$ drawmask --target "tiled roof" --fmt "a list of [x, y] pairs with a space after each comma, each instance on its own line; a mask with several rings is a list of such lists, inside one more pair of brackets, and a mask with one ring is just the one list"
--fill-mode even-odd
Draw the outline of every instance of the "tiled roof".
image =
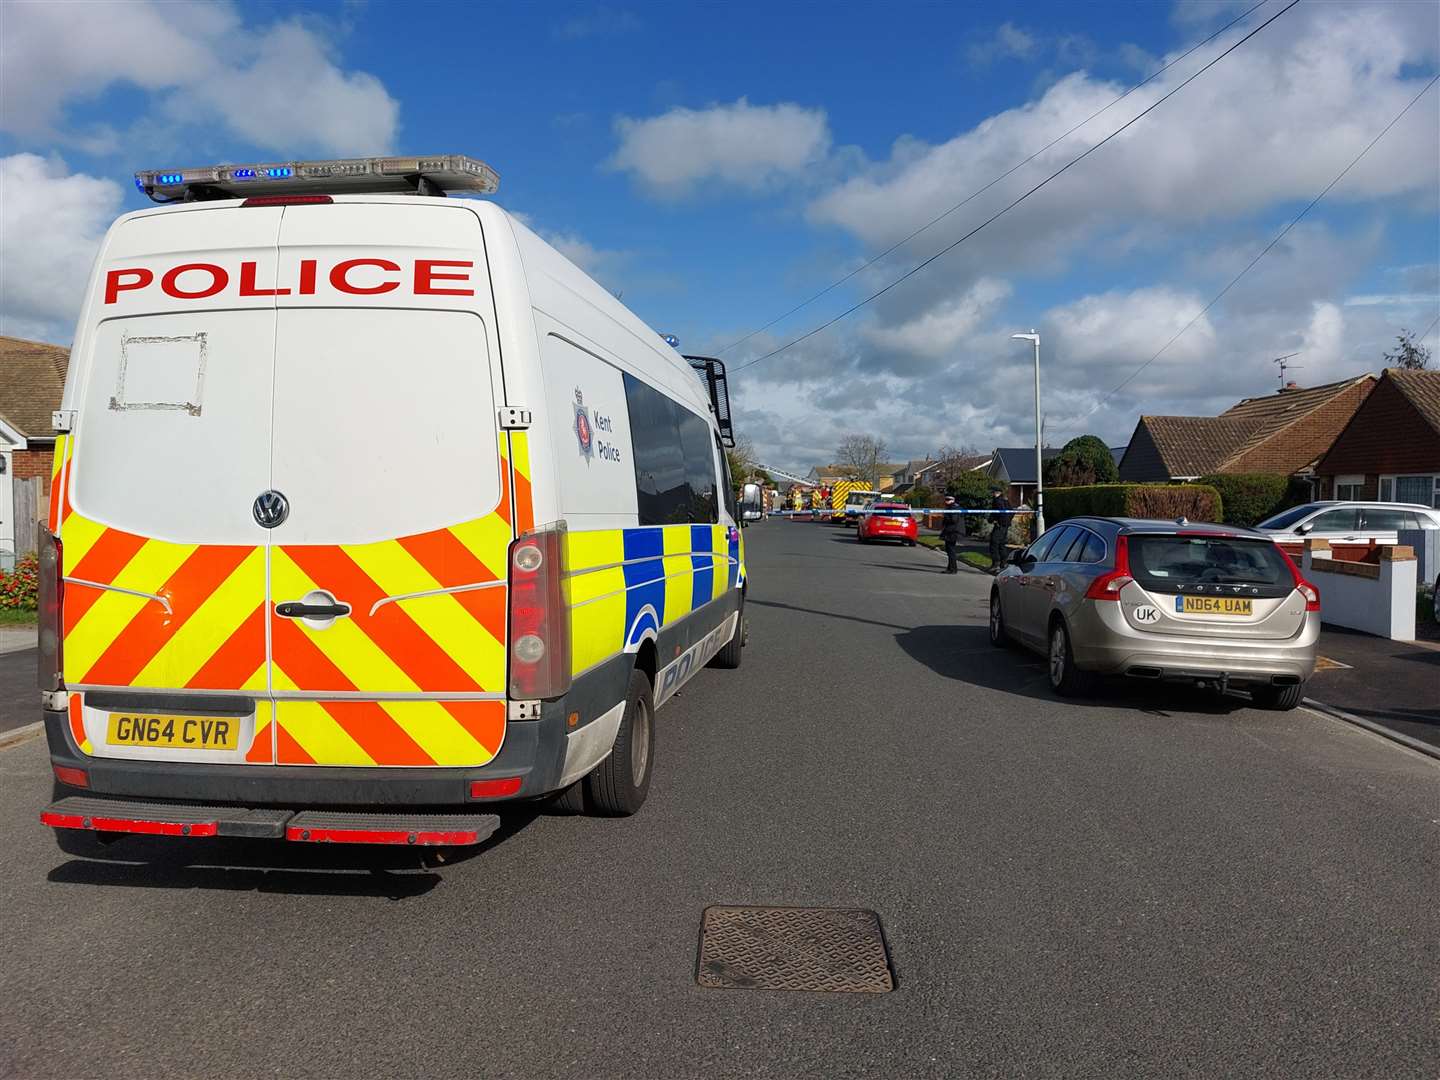
[[1440, 371], [1391, 368], [1383, 373], [1416, 409], [1433, 429], [1440, 433]]
[[[1003, 467], [1011, 484], [1036, 484], [1035, 465], [1035, 451], [1033, 447], [996, 448], [992, 457], [992, 476], [997, 465]], [[1048, 461], [1059, 454], [1060, 448], [1043, 448], [1042, 453], [1043, 460]]]
[[1220, 415], [1254, 422], [1254, 426], [1245, 443], [1226, 457], [1231, 457], [1267, 439], [1281, 429], [1324, 405], [1359, 382], [1375, 379], [1373, 375], [1367, 373], [1360, 376], [1307, 388], [1290, 388], [1268, 395], [1244, 399]]
[[0, 335], [0, 416], [27, 437], [48, 438], [54, 436], [51, 413], [59, 408], [70, 351], [64, 347]]
[[1168, 475], [1172, 477], [1190, 477], [1215, 473], [1223, 463], [1249, 443], [1260, 422], [1257, 418], [1236, 418], [1226, 415], [1219, 417], [1166, 416], [1143, 416], [1140, 421], [1147, 429]]

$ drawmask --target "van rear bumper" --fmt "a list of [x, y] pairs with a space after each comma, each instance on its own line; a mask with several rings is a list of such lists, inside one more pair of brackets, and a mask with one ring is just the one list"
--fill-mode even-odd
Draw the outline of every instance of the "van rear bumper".
[[508, 723], [505, 740], [497, 757], [480, 768], [415, 768], [216, 765], [103, 758], [84, 754], [73, 742], [65, 712], [45, 710], [44, 724], [52, 765], [83, 770], [89, 777], [88, 791], [94, 795], [284, 807], [474, 806], [485, 801], [469, 799], [469, 784], [474, 780], [520, 776], [523, 785], [511, 800], [545, 795], [558, 787], [564, 760], [564, 735], [544, 721]]

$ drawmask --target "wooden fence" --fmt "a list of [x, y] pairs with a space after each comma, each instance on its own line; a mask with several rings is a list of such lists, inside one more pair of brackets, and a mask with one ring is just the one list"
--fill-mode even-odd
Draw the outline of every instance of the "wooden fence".
[[12, 481], [13, 497], [13, 516], [15, 539], [14, 545], [16, 558], [38, 551], [39, 533], [39, 524], [44, 520], [45, 506], [42, 500], [42, 480], [38, 477], [24, 479], [17, 478]]

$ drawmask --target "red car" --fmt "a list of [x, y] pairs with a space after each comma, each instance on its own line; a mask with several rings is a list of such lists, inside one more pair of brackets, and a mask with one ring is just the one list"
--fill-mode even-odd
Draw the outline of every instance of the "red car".
[[866, 543], [879, 540], [894, 540], [901, 541], [910, 546], [916, 545], [918, 538], [918, 523], [909, 506], [902, 503], [875, 503], [861, 515], [857, 531], [859, 543]]

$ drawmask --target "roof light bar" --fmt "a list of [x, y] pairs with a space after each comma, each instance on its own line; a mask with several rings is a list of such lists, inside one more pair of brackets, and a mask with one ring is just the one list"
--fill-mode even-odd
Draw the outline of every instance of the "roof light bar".
[[381, 157], [329, 160], [254, 163], [136, 172], [136, 187], [157, 202], [242, 198], [253, 194], [360, 193], [399, 193], [444, 194], [453, 190], [491, 195], [498, 189], [499, 175], [485, 163], [463, 155], [437, 155], [413, 157]]

